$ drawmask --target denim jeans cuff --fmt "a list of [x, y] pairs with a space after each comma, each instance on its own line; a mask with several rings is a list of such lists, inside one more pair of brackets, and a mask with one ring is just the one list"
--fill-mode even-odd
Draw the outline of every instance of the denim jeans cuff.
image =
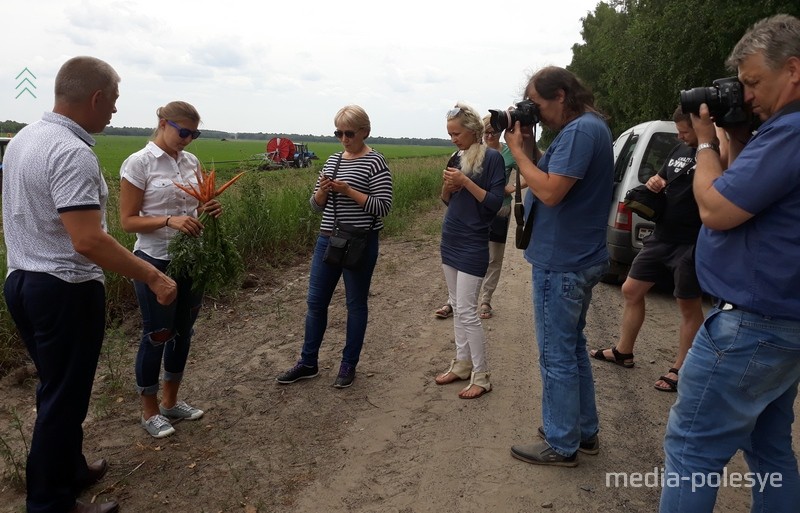
[[141, 395], [152, 396], [157, 395], [159, 388], [159, 384], [142, 387], [137, 384], [136, 386], [137, 394], [141, 396]]
[[172, 373], [165, 370], [162, 377], [163, 381], [167, 381], [181, 383], [184, 372]]

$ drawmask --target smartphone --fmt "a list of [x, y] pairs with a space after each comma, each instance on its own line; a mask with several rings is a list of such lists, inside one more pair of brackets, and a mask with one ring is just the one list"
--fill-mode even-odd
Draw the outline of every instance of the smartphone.
[[460, 169], [460, 157], [459, 152], [455, 152], [450, 158], [447, 163], [446, 167], [449, 168], [456, 168]]

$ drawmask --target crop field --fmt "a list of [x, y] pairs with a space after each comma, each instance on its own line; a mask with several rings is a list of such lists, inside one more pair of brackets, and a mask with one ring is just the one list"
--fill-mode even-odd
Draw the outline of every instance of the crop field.
[[[309, 143], [309, 149], [320, 157], [312, 162], [312, 167], [301, 169], [290, 168], [260, 171], [256, 162], [249, 159], [254, 155], [265, 152], [266, 142], [207, 139], [199, 138], [188, 147], [209, 169], [212, 163], [219, 172], [218, 183], [230, 178], [239, 170], [249, 171], [219, 198], [225, 207], [224, 223], [227, 235], [234, 243], [248, 265], [268, 265], [277, 267], [301, 255], [306, 258], [318, 236], [320, 216], [309, 208], [308, 202], [320, 168], [328, 157], [341, 149], [340, 143]], [[429, 209], [438, 202], [441, 185], [441, 171], [454, 147], [376, 145], [375, 149], [386, 156], [393, 177], [394, 197], [392, 211], [384, 220], [387, 237], [400, 233], [413, 222], [417, 213]], [[127, 248], [132, 249], [136, 235], [122, 231], [119, 221], [118, 197], [120, 165], [129, 155], [144, 147], [148, 137], [97, 135], [95, 150], [109, 186], [107, 212], [108, 232]], [[25, 359], [24, 350], [4, 303], [0, 302], [0, 377]], [[106, 277], [106, 291], [110, 326], [136, 308], [129, 280], [110, 271]], [[5, 248], [0, 238], [0, 273], [5, 274]]]
[[[219, 170], [233, 170], [241, 168], [256, 168], [260, 159], [254, 157], [265, 152], [267, 141], [206, 139], [200, 137], [186, 149], [197, 156], [206, 168], [214, 167]], [[150, 138], [141, 136], [97, 135], [95, 150], [105, 174], [109, 178], [118, 176], [121, 164], [128, 156], [144, 147]], [[371, 146], [389, 159], [447, 155], [453, 151], [453, 146], [419, 146], [382, 144]], [[309, 150], [314, 152], [320, 159], [313, 161], [315, 167], [320, 165], [332, 154], [342, 149], [338, 142], [325, 143], [315, 142], [309, 143]], [[304, 142], [299, 140], [294, 142]]]

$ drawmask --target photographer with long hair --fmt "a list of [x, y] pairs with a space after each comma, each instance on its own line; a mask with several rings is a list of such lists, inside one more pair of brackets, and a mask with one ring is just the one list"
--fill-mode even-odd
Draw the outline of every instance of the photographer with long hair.
[[541, 124], [559, 133], [541, 157], [532, 136], [532, 125], [524, 126], [517, 120], [504, 136], [530, 191], [526, 196], [526, 209], [533, 218], [532, 238], [524, 254], [527, 261], [532, 264], [532, 293], [535, 327], [542, 381], [542, 410], [543, 424], [538, 431], [542, 441], [528, 445], [515, 445], [510, 449], [515, 458], [534, 464], [568, 466], [577, 466], [577, 450], [596, 455], [599, 447], [597, 435], [599, 429], [592, 372], [583, 331], [593, 288], [607, 269], [606, 224], [613, 186], [613, 154], [611, 133], [604, 119], [595, 109], [593, 94], [570, 72], [560, 67], [546, 67], [533, 74], [526, 87], [525, 98], [535, 104]]

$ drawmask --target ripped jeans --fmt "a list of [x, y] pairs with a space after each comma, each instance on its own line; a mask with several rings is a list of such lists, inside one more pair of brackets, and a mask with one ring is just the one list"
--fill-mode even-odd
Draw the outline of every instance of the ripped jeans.
[[[163, 380], [168, 381], [181, 382], [190, 347], [194, 324], [196, 320], [202, 303], [203, 293], [191, 291], [192, 281], [188, 278], [174, 278], [177, 284], [178, 293], [174, 303], [165, 306], [158, 303], [155, 295], [145, 283], [134, 280], [134, 286], [142, 317], [142, 335], [135, 365], [136, 383], [137, 392], [141, 395], [156, 395], [159, 389], [159, 373], [163, 362]], [[164, 273], [170, 261], [155, 259], [143, 252], [136, 250], [135, 255], [151, 264]]]

